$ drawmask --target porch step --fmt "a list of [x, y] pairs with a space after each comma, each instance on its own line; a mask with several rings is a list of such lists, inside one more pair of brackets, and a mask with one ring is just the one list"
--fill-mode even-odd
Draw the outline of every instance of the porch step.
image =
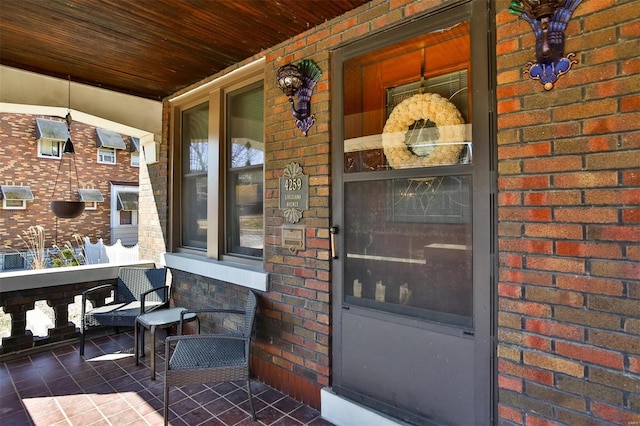
[[409, 424], [393, 418], [363, 405], [334, 393], [331, 387], [321, 388], [321, 417], [337, 426], [360, 426], [364, 425], [387, 426], [409, 426]]

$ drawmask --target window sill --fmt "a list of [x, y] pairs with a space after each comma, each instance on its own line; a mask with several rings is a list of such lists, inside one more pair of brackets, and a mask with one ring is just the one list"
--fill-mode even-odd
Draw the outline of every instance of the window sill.
[[268, 285], [268, 273], [262, 270], [246, 265], [225, 261], [219, 261], [196, 255], [184, 253], [166, 253], [164, 256], [164, 263], [167, 267], [230, 283], [260, 291], [267, 291]]

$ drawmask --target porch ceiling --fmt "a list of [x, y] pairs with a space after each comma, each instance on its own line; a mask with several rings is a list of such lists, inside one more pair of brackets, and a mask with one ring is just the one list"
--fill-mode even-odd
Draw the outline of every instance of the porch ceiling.
[[0, 64], [38, 73], [151, 99], [158, 100], [238, 62], [370, 1], [366, 0], [162, 0], [142, 1], [120, 0], [2, 0], [0, 4]]

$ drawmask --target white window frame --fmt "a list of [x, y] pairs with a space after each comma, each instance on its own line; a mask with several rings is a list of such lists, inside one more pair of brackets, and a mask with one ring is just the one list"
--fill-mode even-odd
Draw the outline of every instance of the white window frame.
[[[27, 206], [27, 201], [33, 201], [34, 197], [29, 186], [16, 186], [22, 188], [27, 188], [28, 192], [30, 195], [30, 198], [18, 199], [11, 198], [7, 199], [4, 187], [3, 185], [2, 195], [3, 193], [2, 206], [3, 210], [26, 210]], [[12, 185], [6, 185], [9, 186], [14, 186]]]
[[130, 166], [133, 167], [139, 167], [140, 165], [140, 152], [138, 151], [132, 151], [131, 153], [131, 157]]
[[[37, 150], [38, 148], [37, 156], [38, 158], [54, 159], [61, 160], [62, 156], [63, 145], [65, 141], [40, 138], [42, 139], [38, 139]], [[47, 143], [50, 146], [57, 143], [57, 149], [58, 155], [53, 155], [45, 154], [43, 151], [43, 144]]]
[[26, 200], [11, 200], [3, 199], [3, 209], [8, 210], [26, 210]]
[[[97, 153], [97, 162], [100, 164], [108, 164], [113, 165], [117, 164], [116, 148], [99, 147]], [[108, 161], [105, 159], [109, 157], [113, 157], [113, 161]]]
[[118, 199], [118, 193], [123, 192], [133, 192], [139, 194], [139, 186], [132, 186], [112, 184], [111, 187], [111, 228], [123, 227], [132, 226], [138, 226], [138, 210], [132, 211], [132, 223], [124, 225], [120, 224], [120, 211], [117, 207]]

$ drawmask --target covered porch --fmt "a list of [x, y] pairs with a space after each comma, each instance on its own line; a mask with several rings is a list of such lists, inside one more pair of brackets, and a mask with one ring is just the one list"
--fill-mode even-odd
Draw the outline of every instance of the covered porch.
[[[78, 356], [77, 340], [69, 340], [44, 348], [29, 351], [13, 357], [4, 357], [0, 364], [0, 425], [163, 425], [163, 404], [164, 348], [163, 339], [157, 339], [157, 377], [155, 381], [150, 380], [150, 358], [146, 347], [147, 356], [136, 367], [133, 354], [134, 338], [132, 332], [104, 335], [88, 340], [84, 359]], [[321, 418], [318, 411], [256, 380], [252, 380], [257, 421], [253, 422], [250, 417], [244, 382], [205, 386], [193, 386], [171, 389], [170, 421], [171, 425], [249, 425], [332, 425]]]

